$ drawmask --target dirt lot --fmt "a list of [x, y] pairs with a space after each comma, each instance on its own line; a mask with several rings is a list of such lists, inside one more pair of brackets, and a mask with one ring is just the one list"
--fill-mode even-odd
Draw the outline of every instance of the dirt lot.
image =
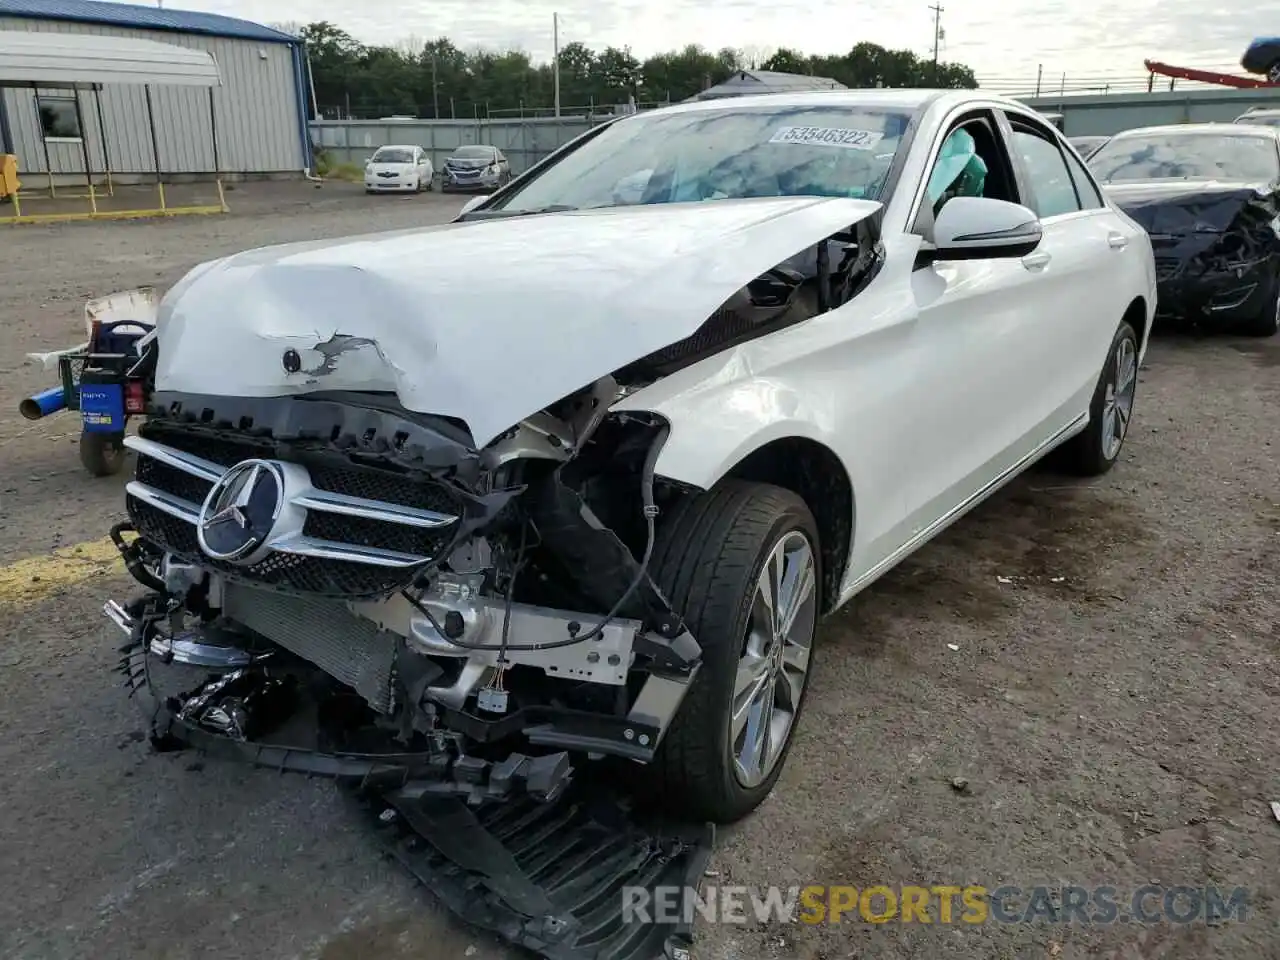
[[[821, 661], [798, 741], [777, 792], [753, 818], [722, 836], [713, 864], [719, 884], [1111, 885], [1126, 893], [1145, 883], [1249, 888], [1247, 919], [1220, 925], [870, 924], [701, 927], [696, 956], [706, 960], [892, 958], [1277, 958], [1280, 829], [1266, 802], [1280, 799], [1280, 644], [1276, 579], [1280, 554], [1280, 342], [1157, 340], [1148, 356], [1125, 462], [1102, 481], [1079, 485], [1038, 470], [992, 500], [828, 622], [821, 635]], [[269, 186], [237, 190], [228, 218], [18, 228], [2, 234], [5, 282], [0, 290], [0, 670], [0, 853], [6, 892], [0, 900], [0, 956], [7, 958], [234, 958], [495, 960], [510, 954], [449, 920], [367, 843], [330, 785], [147, 751], [138, 717], [111, 675], [116, 640], [97, 613], [103, 599], [129, 586], [97, 542], [121, 511], [123, 478], [93, 481], [78, 466], [71, 418], [29, 424], [16, 416], [18, 399], [48, 383], [22, 356], [76, 341], [83, 299], [146, 283], [169, 284], [196, 262], [252, 245], [435, 222], [461, 207], [457, 197], [366, 197], [349, 187]]]

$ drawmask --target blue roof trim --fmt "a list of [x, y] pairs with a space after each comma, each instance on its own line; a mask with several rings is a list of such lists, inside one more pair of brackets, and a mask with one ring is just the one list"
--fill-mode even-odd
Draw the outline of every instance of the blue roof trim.
[[66, 21], [253, 40], [299, 44], [299, 39], [283, 32], [248, 21], [215, 14], [95, 0], [0, 0], [0, 15], [33, 19]]

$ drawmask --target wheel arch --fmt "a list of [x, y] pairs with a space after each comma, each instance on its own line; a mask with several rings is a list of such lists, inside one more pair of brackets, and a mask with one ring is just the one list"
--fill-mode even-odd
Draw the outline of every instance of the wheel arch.
[[715, 469], [694, 470], [678, 456], [664, 464], [661, 455], [657, 465], [657, 475], [695, 489], [708, 490], [729, 479], [774, 485], [795, 493], [806, 503], [815, 519], [820, 537], [819, 552], [822, 560], [821, 609], [826, 614], [837, 606], [853, 546], [857, 520], [856, 496], [850, 472], [840, 457], [829, 445], [799, 429], [784, 431], [776, 428], [756, 437], [755, 442], [741, 447]]
[[1150, 323], [1150, 312], [1145, 297], [1137, 296], [1130, 302], [1123, 315], [1122, 320], [1129, 323], [1135, 330], [1140, 350], [1145, 350]]
[[788, 436], [774, 439], [755, 449], [730, 468], [722, 478], [770, 484], [789, 490], [803, 499], [815, 519], [821, 539], [819, 550], [822, 559], [821, 610], [829, 613], [837, 604], [850, 555], [856, 521], [856, 503], [851, 479], [843, 463], [831, 448], [815, 440], [800, 436]]

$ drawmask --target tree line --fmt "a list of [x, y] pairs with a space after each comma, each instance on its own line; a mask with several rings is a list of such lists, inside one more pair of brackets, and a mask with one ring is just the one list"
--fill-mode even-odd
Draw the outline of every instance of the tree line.
[[[464, 51], [447, 38], [406, 42], [394, 47], [363, 44], [333, 24], [325, 21], [283, 28], [306, 41], [317, 108], [324, 118], [375, 119], [388, 116], [444, 117], [547, 116], [554, 106], [554, 75], [551, 63], [536, 63], [522, 51]], [[976, 76], [968, 66], [922, 58], [908, 50], [892, 50], [867, 42], [855, 44], [847, 54], [810, 56], [787, 48], [753, 53], [727, 48], [712, 52], [696, 45], [638, 60], [628, 49], [611, 47], [597, 51], [575, 41], [560, 49], [560, 100], [562, 113], [583, 113], [633, 101], [642, 106], [684, 100], [746, 68], [828, 77], [848, 87], [915, 87], [976, 88]]]

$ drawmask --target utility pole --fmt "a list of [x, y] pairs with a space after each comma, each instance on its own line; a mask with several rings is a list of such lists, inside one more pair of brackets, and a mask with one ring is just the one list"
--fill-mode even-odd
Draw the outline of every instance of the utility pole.
[[927, 8], [934, 12], [934, 35], [932, 65], [934, 85], [938, 84], [939, 66], [939, 56], [940, 44], [943, 34], [941, 23], [941, 15], [945, 10], [938, 2]]
[[439, 108], [438, 88], [437, 65], [437, 54], [433, 51], [431, 57], [432, 81], [433, 107], [433, 119], [440, 119]]
[[560, 71], [558, 29], [558, 13], [553, 13], [553, 78], [554, 100], [554, 116], [559, 118], [561, 114], [560, 91]]

